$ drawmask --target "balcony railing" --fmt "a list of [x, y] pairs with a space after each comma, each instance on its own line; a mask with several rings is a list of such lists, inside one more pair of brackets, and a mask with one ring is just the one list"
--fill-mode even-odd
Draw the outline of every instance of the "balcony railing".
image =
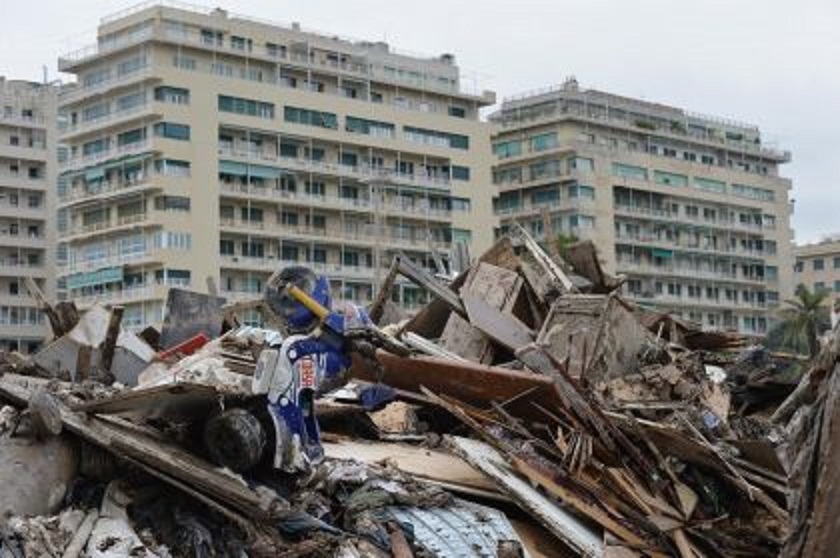
[[133, 264], [151, 257], [151, 252], [146, 251], [124, 254], [119, 254], [106, 256], [102, 258], [71, 262], [59, 267], [59, 275], [66, 275], [78, 272], [89, 271], [109, 267], [114, 267]]
[[245, 150], [223, 145], [219, 147], [219, 155], [252, 161], [271, 162], [278, 163], [291, 170], [330, 175], [337, 175], [355, 178], [361, 181], [390, 181], [415, 185], [445, 188], [451, 183], [449, 177], [402, 173], [370, 165], [350, 165], [283, 156], [265, 151]]
[[222, 182], [220, 187], [223, 193], [227, 193], [250, 197], [256, 197], [272, 201], [297, 202], [307, 205], [315, 205], [319, 208], [328, 209], [350, 209], [372, 211], [380, 210], [384, 213], [393, 214], [403, 214], [420, 217], [433, 217], [446, 220], [451, 218], [452, 210], [440, 208], [433, 208], [424, 204], [404, 204], [385, 200], [377, 203], [369, 197], [351, 198], [347, 197], [310, 194], [303, 192], [293, 192], [277, 188]]
[[74, 124], [69, 124], [63, 129], [59, 132], [65, 136], [99, 129], [107, 125], [118, 123], [141, 114], [146, 111], [151, 107], [151, 103], [145, 102], [141, 104], [130, 108], [113, 112], [88, 120], [81, 121]]
[[85, 155], [79, 155], [66, 159], [61, 165], [61, 171], [64, 172], [76, 170], [89, 166], [93, 166], [104, 162], [112, 158], [128, 156], [134, 154], [139, 154], [147, 150], [151, 147], [151, 142], [148, 138], [141, 141], [103, 150], [98, 152]]

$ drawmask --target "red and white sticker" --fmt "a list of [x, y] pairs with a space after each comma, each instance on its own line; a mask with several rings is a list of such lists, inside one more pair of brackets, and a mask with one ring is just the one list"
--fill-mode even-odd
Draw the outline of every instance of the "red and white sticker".
[[300, 386], [302, 388], [315, 388], [316, 380], [316, 375], [314, 363], [312, 359], [307, 357], [305, 357], [297, 362], [299, 368]]

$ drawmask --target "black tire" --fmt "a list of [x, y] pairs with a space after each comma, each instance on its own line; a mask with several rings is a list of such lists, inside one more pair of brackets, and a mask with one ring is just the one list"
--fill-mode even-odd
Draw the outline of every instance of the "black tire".
[[248, 471], [258, 465], [261, 460], [266, 444], [266, 436], [265, 431], [257, 418], [246, 410], [237, 408], [228, 410], [209, 420], [205, 426], [203, 438], [205, 446], [212, 461], [217, 464], [228, 468], [237, 473]]

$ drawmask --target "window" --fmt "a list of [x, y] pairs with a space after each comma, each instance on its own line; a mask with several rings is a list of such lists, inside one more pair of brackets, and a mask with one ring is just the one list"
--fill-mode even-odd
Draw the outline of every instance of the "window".
[[281, 248], [281, 259], [285, 261], [298, 261], [299, 255], [299, 251], [298, 247], [294, 246], [283, 245]]
[[656, 183], [666, 185], [683, 187], [688, 185], [688, 176], [683, 175], [655, 170], [654, 173], [654, 179]]
[[471, 209], [471, 200], [467, 198], [459, 198], [453, 197], [451, 200], [451, 206], [453, 211], [465, 212], [469, 212]]
[[140, 55], [124, 61], [118, 64], [117, 71], [118, 76], [123, 76], [137, 71], [146, 66], [146, 59], [144, 55]]
[[363, 119], [350, 116], [347, 116], [345, 122], [345, 130], [352, 133], [357, 133], [369, 135], [376, 137], [394, 137], [395, 126], [390, 123]]
[[108, 138], [104, 138], [88, 142], [83, 145], [82, 151], [85, 156], [89, 156], [99, 154], [107, 151], [109, 146]]
[[558, 188], [549, 188], [547, 189], [537, 190], [531, 193], [531, 203], [534, 205], [555, 205], [560, 199], [560, 193]]
[[223, 33], [220, 31], [215, 31], [207, 29], [201, 29], [201, 36], [203, 44], [221, 46], [223, 45]]
[[264, 214], [262, 208], [246, 207], [241, 207], [241, 219], [244, 221], [263, 222]]
[[280, 147], [280, 153], [281, 157], [298, 158], [298, 147], [296, 144], [284, 143], [281, 142]]
[[470, 168], [463, 166], [453, 165], [451, 168], [452, 178], [453, 180], [466, 181], [470, 181]]
[[155, 271], [155, 279], [158, 284], [163, 284], [171, 286], [179, 286], [186, 287], [190, 285], [191, 277], [191, 272], [188, 270], [164, 269]]
[[279, 45], [274, 43], [266, 43], [266, 52], [269, 56], [279, 58], [285, 58], [287, 49], [285, 45]]
[[466, 109], [461, 107], [453, 106], [448, 106], [448, 115], [453, 117], [464, 118], [466, 117]]
[[305, 192], [310, 195], [315, 196], [325, 196], [325, 192], [326, 190], [324, 182], [317, 182], [307, 181], [305, 184]]
[[406, 139], [410, 141], [460, 149], [469, 149], [469, 139], [467, 136], [426, 129], [404, 126], [403, 129]]
[[165, 86], [160, 86], [155, 88], [154, 95], [155, 100], [168, 103], [185, 105], [189, 104], [190, 97], [190, 93], [188, 89]]
[[110, 113], [110, 107], [109, 103], [105, 102], [86, 107], [82, 112], [82, 118], [84, 122], [93, 121], [105, 117]]
[[501, 142], [494, 145], [493, 148], [494, 152], [498, 158], [502, 159], [521, 155], [522, 151], [522, 142], [518, 140], [510, 140], [512, 141]]
[[356, 167], [358, 164], [358, 156], [354, 153], [342, 152], [340, 160], [341, 164], [347, 166]]
[[260, 242], [250, 241], [243, 241], [241, 244], [241, 252], [243, 256], [248, 257], [252, 257], [263, 258], [265, 254], [264, 244]]
[[550, 132], [552, 133], [541, 134], [531, 138], [531, 149], [536, 152], [556, 148], [558, 145], [558, 137], [556, 132]]
[[815, 293], [818, 293], [826, 290], [825, 283], [821, 281], [814, 283], [814, 289], [813, 289]]
[[735, 196], [762, 201], [774, 201], [775, 195], [773, 191], [754, 187], [737, 184], [731, 184], [731, 193]]
[[322, 112], [288, 106], [284, 107], [284, 117], [285, 121], [289, 122], [332, 129], [338, 129], [338, 122], [336, 114], [327, 112]]
[[160, 174], [167, 176], [190, 177], [190, 162], [170, 159], [161, 159], [155, 161], [155, 170]]
[[235, 244], [233, 240], [227, 239], [220, 239], [220, 255], [235, 255]]
[[169, 211], [190, 212], [190, 198], [181, 196], [168, 196], [159, 196], [155, 198], [155, 210]]
[[568, 195], [570, 198], [595, 199], [595, 191], [594, 187], [586, 185], [573, 184], [568, 187]]
[[247, 38], [236, 36], [231, 36], [230, 40], [231, 44], [231, 48], [239, 50], [252, 51], [252, 40]]
[[195, 58], [184, 56], [179, 54], [173, 55], [173, 65], [178, 68], [185, 70], [192, 71], [196, 70], [197, 65]]
[[702, 190], [718, 193], [726, 193], [726, 185], [724, 182], [720, 181], [697, 177], [693, 177], [693, 182], [695, 187]]
[[569, 166], [569, 170], [572, 171], [585, 172], [590, 173], [594, 171], [594, 163], [593, 159], [589, 158], [579, 157], [574, 157], [569, 160], [568, 164]]
[[159, 122], [154, 125], [155, 136], [184, 141], [188, 141], [190, 138], [190, 127], [186, 125], [168, 122]]
[[529, 166], [530, 176], [530, 180], [537, 180], [556, 177], [560, 175], [561, 168], [561, 164], [560, 160], [549, 160], [547, 161], [541, 161]]
[[648, 180], [648, 173], [646, 168], [617, 163], [613, 163], [612, 168], [612, 172], [614, 176], [638, 180]]
[[815, 271], [820, 271], [824, 269], [824, 260], [821, 258], [817, 258], [819, 259], [814, 259], [812, 263], [813, 269]]
[[312, 261], [315, 263], [326, 263], [327, 259], [327, 253], [325, 249], [321, 248], [314, 248], [312, 252]]
[[701, 155], [700, 159], [703, 164], [712, 165], [716, 162], [713, 156], [707, 155]]
[[117, 141], [118, 146], [126, 146], [139, 143], [146, 139], [146, 128], [139, 128], [118, 134]]
[[218, 97], [218, 109], [223, 112], [228, 112], [270, 119], [274, 119], [274, 104], [246, 99], [220, 95]]
[[836, 269], [840, 269], [840, 256], [837, 256], [833, 257], [833, 268]]
[[123, 96], [117, 99], [117, 110], [122, 111], [130, 110], [130, 109], [144, 105], [146, 101], [146, 95], [144, 91]]

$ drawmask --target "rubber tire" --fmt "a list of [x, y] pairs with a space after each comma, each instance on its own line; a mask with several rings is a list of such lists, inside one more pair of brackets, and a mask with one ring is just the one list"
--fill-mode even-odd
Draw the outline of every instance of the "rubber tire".
[[259, 420], [252, 414], [244, 409], [236, 408], [228, 410], [209, 420], [205, 426], [203, 437], [205, 446], [212, 461], [217, 464], [238, 473], [245, 472], [260, 464], [266, 444], [266, 434]]

